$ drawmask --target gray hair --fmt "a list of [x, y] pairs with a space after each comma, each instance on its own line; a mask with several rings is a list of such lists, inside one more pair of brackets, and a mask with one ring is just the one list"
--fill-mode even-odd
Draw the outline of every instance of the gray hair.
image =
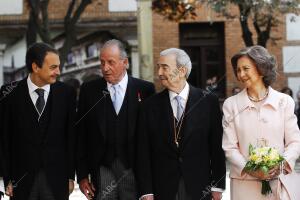
[[121, 59], [125, 59], [128, 58], [128, 57], [124, 44], [120, 41], [116, 39], [113, 39], [106, 41], [103, 45], [100, 50], [100, 54], [101, 54], [101, 50], [105, 49], [105, 48], [113, 46], [117, 46], [120, 52], [120, 57]]
[[160, 56], [176, 55], [175, 56], [176, 60], [176, 64], [178, 68], [181, 67], [185, 67], [187, 69], [186, 78], [188, 78], [191, 72], [192, 66], [192, 64], [190, 58], [187, 53], [183, 50], [176, 48], [170, 48], [165, 50], [164, 50], [160, 52]]
[[277, 64], [276, 59], [274, 56], [269, 53], [267, 49], [261, 46], [257, 45], [254, 46], [248, 47], [247, 47], [241, 50], [231, 58], [231, 61], [236, 78], [237, 76], [237, 63], [240, 57], [246, 56], [252, 60], [254, 62], [256, 67], [258, 71], [263, 77], [263, 81], [265, 86], [267, 87], [270, 85], [275, 82], [277, 74], [276, 70], [277, 68]]

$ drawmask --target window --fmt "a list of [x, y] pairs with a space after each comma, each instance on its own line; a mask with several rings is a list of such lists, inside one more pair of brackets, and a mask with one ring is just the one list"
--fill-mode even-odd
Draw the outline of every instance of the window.
[[284, 72], [287, 73], [299, 73], [300, 71], [300, 46], [284, 46], [283, 49], [283, 64]]
[[23, 0], [0, 0], [0, 15], [19, 15], [23, 13]]
[[137, 11], [137, 1], [135, 0], [109, 0], [109, 11], [112, 12], [124, 12]]
[[295, 15], [296, 14], [287, 14], [286, 17], [286, 26], [287, 36], [287, 40], [300, 40], [300, 17]]
[[89, 44], [88, 46], [87, 44], [86, 51], [87, 58], [95, 57], [98, 56], [98, 49], [96, 44]]
[[73, 53], [71, 51], [67, 56], [67, 64], [70, 65], [75, 63], [75, 57]]

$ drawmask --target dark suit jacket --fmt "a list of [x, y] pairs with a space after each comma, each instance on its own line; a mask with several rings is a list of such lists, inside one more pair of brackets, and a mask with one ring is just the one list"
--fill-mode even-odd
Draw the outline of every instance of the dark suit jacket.
[[[89, 173], [91, 174], [93, 183], [96, 188], [98, 185], [98, 176], [97, 174], [104, 158], [107, 142], [107, 133], [106, 120], [105, 111], [108, 104], [107, 102], [110, 101], [110, 97], [105, 79], [102, 78], [86, 83], [81, 86], [78, 111], [78, 120], [77, 124], [79, 133], [78, 134], [78, 145], [77, 178], [79, 183], [83, 178], [87, 178]], [[142, 101], [154, 93], [154, 87], [152, 83], [148, 82], [128, 76], [127, 95], [128, 93], [128, 116], [127, 120], [128, 126], [128, 143], [129, 163], [130, 167], [134, 166], [135, 156], [135, 143], [136, 123], [138, 118], [139, 106]]]
[[[3, 89], [1, 89], [0, 92], [0, 177], [3, 177], [3, 171], [4, 165], [3, 161], [4, 161], [3, 155], [2, 151], [3, 153], [3, 135], [2, 137], [3, 131], [1, 131], [2, 123], [3, 123], [2, 120], [3, 116], [4, 112], [3, 114], [3, 109], [2, 107], [4, 98]], [[0, 200], [1, 198], [1, 193], [0, 195]]]
[[[36, 127], [38, 122], [37, 113], [28, 91], [27, 81], [26, 78], [17, 83], [17, 85], [5, 98], [4, 107], [5, 105], [5, 115], [2, 126], [4, 144], [5, 168], [4, 179], [6, 186], [10, 180], [18, 184], [14, 189], [14, 200], [20, 200], [27, 199], [32, 187], [34, 176], [39, 169], [41, 158], [44, 163], [44, 170], [50, 187], [57, 200], [63, 200], [68, 199], [68, 179], [74, 179], [75, 169], [75, 163], [74, 158], [76, 137], [74, 132], [75, 114], [75, 91], [61, 82], [57, 82], [51, 85], [50, 93], [48, 97], [47, 104], [51, 102], [50, 120], [47, 126], [46, 132], [42, 142], [36, 139], [40, 138], [39, 131]], [[39, 155], [43, 155], [40, 159]]]
[[4, 162], [5, 160], [3, 152], [4, 150], [4, 146], [6, 142], [4, 141], [3, 128], [4, 128], [3, 125], [4, 119], [6, 118], [5, 111], [7, 108], [7, 106], [5, 106], [5, 102], [7, 102], [7, 98], [6, 98], [14, 89], [17, 85], [18, 83], [17, 81], [7, 84], [3, 85], [0, 90], [0, 177], [3, 177], [5, 168], [4, 166]]
[[3, 177], [4, 164], [3, 147], [4, 144], [3, 139], [3, 131], [1, 129], [3, 121], [4, 113], [4, 108], [3, 104], [5, 100], [5, 96], [6, 94], [5, 90], [6, 86], [5, 84], [2, 88], [1, 86], [0, 95], [0, 177]]
[[218, 101], [216, 97], [204, 91], [190, 86], [190, 91], [187, 104], [186, 113], [183, 123], [182, 137], [179, 150], [174, 143], [174, 121], [172, 108], [170, 102], [168, 89], [148, 99], [144, 104], [141, 111], [141, 117], [137, 147], [137, 176], [140, 195], [149, 194], [154, 194], [155, 200], [174, 200], [177, 192], [180, 178], [184, 180], [187, 192], [192, 200], [206, 199], [210, 199], [209, 190], [211, 186], [219, 188], [225, 188], [225, 162], [224, 153], [222, 149], [222, 132], [221, 115]]

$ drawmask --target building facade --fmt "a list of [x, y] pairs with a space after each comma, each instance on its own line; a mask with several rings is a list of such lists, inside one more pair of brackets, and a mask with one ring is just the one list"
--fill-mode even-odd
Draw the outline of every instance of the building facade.
[[[211, 90], [212, 89], [223, 99], [231, 95], [232, 88], [237, 86], [241, 87], [235, 77], [230, 61], [232, 56], [245, 46], [243, 42], [238, 10], [235, 6], [231, 6], [231, 14], [236, 17], [231, 19], [225, 18], [215, 13], [206, 6], [202, 6], [197, 9], [197, 18], [194, 20], [187, 20], [180, 22], [173, 22], [166, 19], [157, 13], [153, 13], [153, 34], [154, 60], [157, 60], [160, 51], [167, 48], [174, 47], [184, 48], [191, 57], [193, 69], [189, 79], [193, 85]], [[276, 56], [278, 63], [278, 78], [273, 87], [279, 90], [286, 86], [292, 88], [295, 94], [299, 90], [300, 82], [299, 74], [300, 70], [300, 17], [291, 18], [291, 14], [278, 16], [280, 23], [271, 30], [271, 38], [267, 44], [267, 48], [272, 54]], [[253, 33], [254, 42], [256, 42], [254, 26], [250, 26]]]
[[[98, 77], [101, 73], [99, 67], [99, 52], [103, 42], [109, 39], [116, 38], [124, 42], [129, 53], [130, 65], [129, 73], [136, 77], [139, 76], [138, 70], [137, 33], [137, 21], [136, 16], [137, 4], [135, 0], [108, 0], [100, 1], [96, 0], [86, 7], [86, 8], [77, 24], [77, 41], [68, 54], [65, 65], [62, 69], [61, 80], [76, 85], [80, 84], [85, 81]], [[29, 7], [26, 0], [3, 0], [0, 4], [0, 44], [6, 45], [2, 58], [3, 62], [1, 69], [3, 69], [4, 76], [1, 84], [21, 79], [28, 74], [25, 68], [26, 40], [26, 34], [29, 15]], [[63, 19], [66, 14], [70, 1], [59, 0], [49, 1], [48, 11], [49, 17], [49, 22], [52, 40], [56, 49], [60, 49], [63, 45], [65, 34], [63, 28], [64, 23]], [[8, 12], [4, 6], [11, 8]], [[19, 6], [12, 8], [13, 3]]]

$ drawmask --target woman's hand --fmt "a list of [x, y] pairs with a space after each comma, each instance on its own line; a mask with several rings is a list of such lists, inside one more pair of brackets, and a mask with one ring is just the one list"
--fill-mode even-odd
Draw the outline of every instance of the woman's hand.
[[276, 166], [272, 168], [268, 171], [268, 176], [269, 178], [267, 179], [272, 179], [277, 178], [280, 174], [280, 166]]
[[260, 180], [266, 180], [270, 179], [270, 175], [269, 174], [265, 174], [264, 172], [260, 170], [255, 170], [257, 171], [245, 171], [245, 173], [249, 174], [249, 175], [254, 177]]
[[[268, 173], [270, 178], [272, 178], [270, 179], [276, 178], [280, 175], [281, 171], [280, 170], [280, 166], [275, 166], [274, 168], [270, 169]], [[282, 166], [282, 173], [285, 175], [290, 173], [291, 171], [289, 164], [285, 161], [283, 161]]]
[[[274, 167], [270, 169], [269, 169], [268, 173], [264, 173], [262, 170], [250, 171], [243, 170], [243, 173], [246, 173], [254, 177], [259, 179], [260, 180], [268, 180], [276, 178], [280, 175], [281, 171], [280, 170], [280, 165]], [[285, 173], [285, 175], [291, 172], [289, 165], [286, 161], [283, 161], [283, 166], [282, 164], [283, 170], [282, 169], [284, 175]]]

